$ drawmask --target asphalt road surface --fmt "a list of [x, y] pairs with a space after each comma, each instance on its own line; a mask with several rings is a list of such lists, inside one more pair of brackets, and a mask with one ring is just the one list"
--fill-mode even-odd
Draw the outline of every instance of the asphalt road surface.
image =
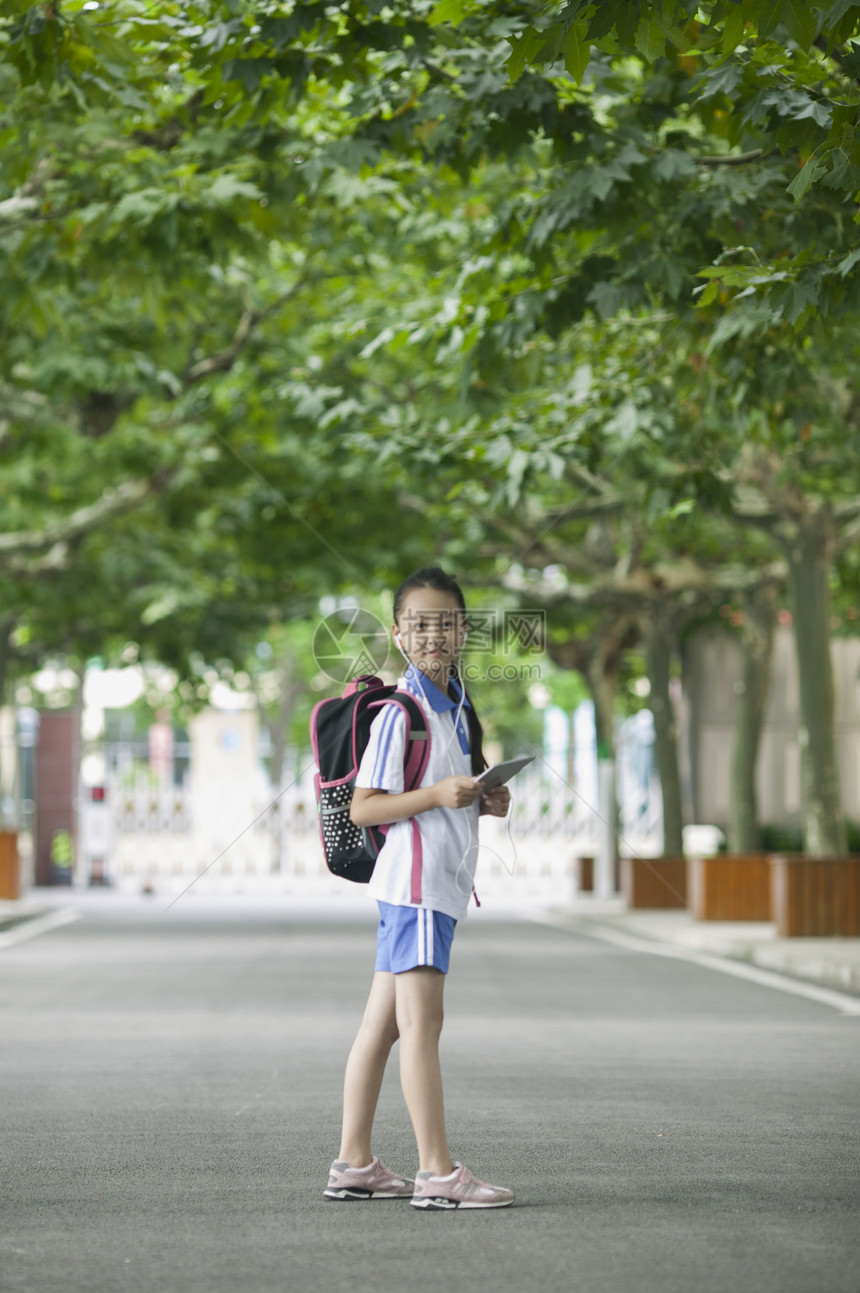
[[[228, 1293], [434, 1289], [528, 1293], [857, 1293], [860, 1289], [859, 1020], [829, 1007], [697, 966], [619, 948], [581, 934], [478, 914], [457, 932], [448, 986], [443, 1059], [452, 1150], [481, 1177], [516, 1189], [517, 1203], [504, 1211], [423, 1213], [400, 1201], [325, 1203], [321, 1195], [338, 1137], [342, 1071], [372, 971], [373, 922], [197, 900], [191, 894], [168, 913], [107, 898], [72, 924], [0, 951], [0, 1288], [5, 1293]], [[417, 1164], [394, 1064], [383, 1088], [375, 1148], [391, 1167], [410, 1174]]]

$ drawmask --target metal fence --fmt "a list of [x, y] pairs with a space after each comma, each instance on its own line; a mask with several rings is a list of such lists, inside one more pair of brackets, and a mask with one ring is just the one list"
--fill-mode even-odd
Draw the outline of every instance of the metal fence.
[[[109, 817], [106, 873], [113, 884], [150, 887], [195, 883], [204, 888], [260, 884], [301, 891], [324, 891], [343, 884], [327, 873], [319, 840], [310, 757], [294, 752], [288, 759], [280, 791], [264, 788], [249, 798], [244, 817], [219, 838], [212, 835], [213, 823], [196, 820], [193, 776], [180, 784], [156, 780], [143, 765], [115, 754], [109, 761], [106, 809]], [[505, 894], [514, 899], [567, 900], [574, 883], [575, 859], [596, 854], [600, 820], [590, 787], [577, 788], [546, 763], [540, 761], [520, 774], [512, 784], [513, 808], [508, 820], [482, 819], [478, 891]], [[653, 779], [632, 776], [623, 742], [619, 751], [619, 852], [653, 855], [660, 850], [662, 828], [659, 793]]]

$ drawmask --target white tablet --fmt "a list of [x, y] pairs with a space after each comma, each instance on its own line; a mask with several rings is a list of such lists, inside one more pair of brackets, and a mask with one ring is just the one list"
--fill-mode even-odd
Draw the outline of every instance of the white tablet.
[[481, 785], [482, 789], [493, 789], [507, 782], [533, 760], [535, 756], [521, 756], [497, 764], [485, 770], [477, 779]]

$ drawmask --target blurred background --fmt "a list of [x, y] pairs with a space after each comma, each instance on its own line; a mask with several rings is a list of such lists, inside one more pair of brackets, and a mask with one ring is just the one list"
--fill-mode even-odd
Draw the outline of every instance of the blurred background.
[[[860, 844], [860, 456], [858, 452], [858, 5], [687, 4], [279, 3], [69, 0], [35, 7], [9, 0], [0, 23], [0, 897], [37, 883], [178, 891], [199, 874], [207, 885], [324, 888], [307, 730], [312, 705], [359, 671], [398, 676], [386, 639], [393, 587], [416, 566], [440, 563], [461, 579], [474, 619], [467, 678], [496, 757], [534, 748], [543, 757], [515, 783], [516, 884], [524, 894], [614, 893], [623, 880], [618, 857], [680, 857], [687, 850], [845, 857]], [[513, 839], [491, 823], [484, 883], [511, 884]]]

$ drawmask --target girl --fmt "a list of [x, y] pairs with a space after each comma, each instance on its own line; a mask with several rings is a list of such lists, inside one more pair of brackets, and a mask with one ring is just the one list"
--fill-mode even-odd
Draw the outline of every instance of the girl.
[[[393, 639], [409, 665], [398, 686], [407, 689], [424, 708], [431, 743], [429, 762], [420, 787], [403, 793], [405, 718], [397, 707], [383, 707], [374, 722], [355, 783], [350, 816], [358, 827], [391, 823], [368, 887], [380, 908], [377, 960], [368, 1003], [346, 1066], [341, 1147], [324, 1194], [329, 1200], [411, 1196], [414, 1207], [437, 1209], [502, 1207], [512, 1204], [514, 1192], [479, 1181], [463, 1165], [452, 1161], [447, 1140], [438, 1047], [443, 1018], [443, 991], [455, 925], [464, 915], [473, 890], [479, 812], [505, 817], [511, 799], [505, 786], [483, 793], [474, 777], [484, 769], [481, 725], [457, 676], [456, 661], [466, 637], [464, 596], [458, 584], [437, 566], [407, 577], [395, 594]], [[399, 1038], [401, 1085], [418, 1146], [419, 1168], [416, 1181], [394, 1175], [371, 1151], [372, 1125], [388, 1055]]]

